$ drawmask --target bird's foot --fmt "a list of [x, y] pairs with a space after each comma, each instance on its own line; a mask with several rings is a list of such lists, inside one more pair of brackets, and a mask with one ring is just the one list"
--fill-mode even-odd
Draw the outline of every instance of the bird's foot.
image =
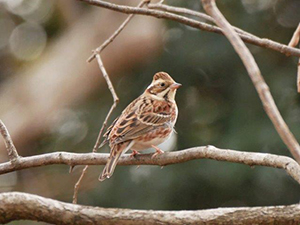
[[132, 150], [132, 152], [130, 156], [132, 158], [141, 153], [137, 152], [139, 151], [133, 150]]
[[152, 145], [151, 147], [153, 147], [156, 151], [152, 156], [151, 158], [153, 159], [154, 158], [158, 155], [162, 154], [165, 152], [156, 146]]

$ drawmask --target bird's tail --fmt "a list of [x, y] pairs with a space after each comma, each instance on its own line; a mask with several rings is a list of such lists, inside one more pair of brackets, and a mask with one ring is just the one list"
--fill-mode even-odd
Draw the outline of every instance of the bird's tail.
[[116, 145], [112, 150], [106, 165], [102, 173], [99, 177], [99, 181], [103, 181], [107, 178], [109, 178], [112, 176], [118, 161], [121, 155], [127, 151], [132, 147], [133, 143], [133, 141], [124, 146]]

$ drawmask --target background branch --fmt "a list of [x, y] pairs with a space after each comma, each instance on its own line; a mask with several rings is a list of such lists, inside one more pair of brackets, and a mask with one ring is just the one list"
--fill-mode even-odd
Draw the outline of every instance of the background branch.
[[4, 140], [8, 155], [9, 160], [12, 162], [14, 162], [19, 156], [15, 147], [8, 131], [4, 123], [0, 120], [0, 132]]
[[[101, 46], [100, 46], [94, 50], [92, 55], [91, 55], [87, 61], [90, 62], [95, 58], [97, 54], [99, 54], [116, 38], [130, 21], [133, 18], [134, 14], [130, 14], [126, 19], [112, 35], [101, 44]], [[143, 7], [143, 6], [146, 2], [147, 1], [143, 0], [137, 6], [138, 8]]]
[[[152, 154], [140, 154], [133, 158], [128, 155], [125, 155], [120, 158], [118, 165], [155, 165], [164, 166], [174, 164], [183, 163], [191, 160], [200, 159], [210, 159], [244, 164], [251, 166], [264, 166], [284, 169], [292, 177], [300, 184], [300, 165], [291, 158], [284, 156], [280, 156], [272, 154], [260, 153], [245, 152], [226, 149], [220, 149], [213, 146], [205, 146], [201, 147], [196, 147], [184, 150], [172, 152], [167, 152], [152, 159]], [[82, 154], [63, 152], [54, 152], [56, 153], [51, 153], [20, 158], [14, 166], [9, 162], [0, 164], [0, 174], [3, 174], [23, 169], [56, 164], [64, 164], [72, 166], [77, 165], [105, 165], [109, 154], [91, 153]]]
[[10, 193], [4, 193], [0, 194], [0, 223], [7, 223], [14, 220], [30, 220], [41, 221], [54, 224], [107, 224], [116, 224], [116, 218], [118, 218], [118, 224], [144, 224], [146, 225], [155, 224], [223, 224], [290, 224], [300, 224], [300, 208], [298, 204], [286, 206], [258, 207], [221, 208], [205, 210], [185, 211], [172, 211], [140, 210], [109, 208], [92, 207], [70, 204], [30, 194], [12, 192]]
[[[95, 144], [92, 152], [96, 153], [99, 147], [100, 147], [102, 135], [105, 128], [106, 128], [108, 120], [110, 117], [113, 111], [116, 107], [118, 102], [119, 102], [119, 99], [116, 93], [108, 74], [103, 64], [102, 60], [100, 56], [100, 53], [97, 53], [96, 56], [97, 61], [100, 69], [104, 78], [105, 78], [106, 82], [111, 93], [113, 98], [113, 103], [104, 121], [100, 130]], [[79, 178], [74, 187], [73, 202], [74, 204], [77, 203], [78, 196], [78, 192], [79, 188], [84, 176], [86, 173], [88, 169], [88, 165], [86, 165], [83, 170], [80, 177]], [[73, 167], [74, 166], [71, 166], [71, 172]], [[108, 42], [107, 46], [111, 42]]]
[[[188, 15], [200, 18], [211, 22], [215, 23], [215, 20], [210, 16], [204, 13], [200, 12], [199, 12], [185, 8], [179, 7], [170, 6], [165, 4], [157, 3], [155, 4], [149, 4], [146, 6], [150, 9], [157, 9], [173, 13], [176, 13]], [[241, 29], [237, 27], [232, 26], [236, 31], [237, 32], [254, 38], [258, 38], [258, 37]], [[288, 47], [292, 47], [294, 46], [290, 46]]]
[[[137, 14], [144, 15], [176, 21], [191, 27], [206, 31], [221, 34], [223, 34], [222, 30], [218, 27], [202, 22], [172, 13], [160, 11], [160, 10], [149, 9], [134, 7], [127, 6], [110, 3], [105, 1], [97, 0], [77, 0], [93, 5], [105, 8], [127, 14]], [[300, 57], [300, 50], [296, 48], [289, 47], [286, 45], [264, 38], [259, 38], [253, 35], [251, 36], [240, 33], [238, 34], [242, 40], [248, 43], [256, 45], [262, 47], [271, 49], [282, 53]]]
[[[294, 33], [288, 45], [290, 47], [296, 47], [298, 45], [300, 38], [300, 23], [299, 23], [297, 28]], [[300, 92], [300, 59], [299, 57], [297, 68], [297, 90], [299, 94]]]
[[277, 131], [283, 141], [287, 146], [294, 157], [300, 163], [300, 148], [299, 144], [283, 119], [277, 107], [271, 94], [268, 86], [264, 80], [258, 67], [252, 55], [246, 46], [238, 35], [234, 30], [230, 24], [218, 9], [216, 5], [214, 0], [202, 0], [204, 9], [216, 20], [217, 25], [223, 29], [225, 35], [228, 39], [241, 59], [246, 68], [249, 75], [258, 93], [267, 114], [271, 120]]

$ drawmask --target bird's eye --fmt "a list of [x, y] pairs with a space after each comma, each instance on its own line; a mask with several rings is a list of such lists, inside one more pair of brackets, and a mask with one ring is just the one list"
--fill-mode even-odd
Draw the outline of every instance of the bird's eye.
[[161, 83], [160, 86], [163, 87], [165, 86], [165, 83]]

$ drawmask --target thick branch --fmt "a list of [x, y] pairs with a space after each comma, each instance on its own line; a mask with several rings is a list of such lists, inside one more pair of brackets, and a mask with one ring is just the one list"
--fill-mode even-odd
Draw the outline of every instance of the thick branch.
[[0, 194], [0, 224], [7, 223], [14, 220], [30, 220], [41, 221], [54, 224], [74, 225], [79, 224], [121, 224], [125, 225], [130, 224], [143, 224], [147, 225], [158, 224], [222, 224], [222, 225], [229, 224], [288, 224], [295, 225], [300, 223], [300, 207], [298, 204], [286, 206], [256, 207], [226, 208], [221, 208], [205, 210], [185, 211], [166, 211], [144, 210], [136, 210], [126, 209], [91, 207], [66, 203], [35, 195], [15, 192], [5, 193]]
[[12, 162], [14, 162], [19, 156], [15, 147], [8, 131], [6, 127], [2, 121], [0, 119], [0, 132], [5, 142], [5, 144], [7, 151], [9, 159]]
[[[165, 12], [158, 10], [133, 7], [115, 4], [99, 0], [78, 0], [89, 4], [105, 8], [127, 14], [137, 14], [150, 16], [158, 18], [162, 18], [171, 20], [202, 30], [210, 32], [218, 33], [219, 34], [223, 34], [222, 30], [215, 26], [179, 15], [173, 13]], [[286, 54], [300, 57], [300, 50], [296, 48], [289, 47], [287, 46], [265, 38], [259, 38], [255, 36], [251, 36], [239, 33], [240, 38], [248, 43], [267, 48]]]
[[300, 148], [299, 144], [283, 119], [277, 107], [266, 83], [263, 78], [259, 69], [252, 55], [249, 50], [241, 39], [229, 23], [218, 9], [215, 3], [215, 0], [202, 0], [204, 8], [216, 21], [217, 25], [223, 29], [225, 35], [228, 39], [241, 59], [246, 68], [249, 75], [258, 93], [263, 105], [266, 112], [284, 143], [285, 143], [296, 160], [300, 163]]
[[[172, 152], [167, 152], [152, 159], [152, 154], [145, 154], [137, 155], [133, 158], [128, 155], [125, 155], [120, 158], [118, 165], [156, 165], [163, 166], [185, 162], [197, 159], [210, 159], [244, 164], [246, 165], [253, 166], [257, 165], [284, 169], [292, 177], [300, 184], [300, 165], [292, 159], [288, 157], [275, 155], [271, 154], [246, 152], [224, 149], [220, 149], [213, 146], [204, 146], [202, 147], [196, 147], [184, 150]], [[109, 154], [91, 153], [82, 154], [62, 152], [51, 153], [20, 158], [14, 166], [9, 162], [0, 164], [0, 174], [3, 174], [28, 168], [57, 164], [65, 164], [70, 166], [79, 165], [105, 165]]]

